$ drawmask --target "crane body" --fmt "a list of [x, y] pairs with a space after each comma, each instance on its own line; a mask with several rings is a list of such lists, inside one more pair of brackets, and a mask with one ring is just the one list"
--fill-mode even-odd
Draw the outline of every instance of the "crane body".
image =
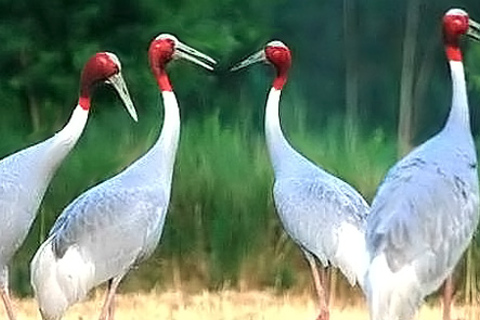
[[451, 110], [445, 126], [438, 134], [415, 149], [401, 160], [388, 172], [375, 197], [367, 221], [367, 247], [372, 258], [366, 277], [366, 290], [372, 320], [404, 320], [411, 319], [422, 302], [423, 298], [437, 289], [452, 271], [470, 242], [478, 224], [479, 214], [479, 194], [476, 151], [470, 128], [469, 114], [464, 71], [458, 44], [458, 37], [467, 31], [469, 23], [468, 15], [462, 10], [452, 8], [444, 17], [444, 36], [451, 73], [453, 90]]
[[65, 128], [51, 138], [7, 157], [0, 162], [0, 218], [8, 227], [3, 228], [0, 237], [0, 263], [4, 269], [12, 257], [24, 240], [35, 217], [44, 194], [53, 175], [60, 164], [75, 144], [79, 137], [87, 120], [88, 112], [78, 107], [74, 112], [70, 121]]
[[291, 61], [289, 49], [280, 41], [272, 41], [262, 50], [234, 66], [231, 70], [237, 70], [259, 61], [265, 61], [272, 64], [277, 69], [277, 75], [273, 82], [273, 86], [269, 93], [265, 113], [265, 132], [268, 149], [275, 176], [273, 191], [275, 206], [285, 231], [302, 250], [311, 269], [320, 306], [319, 320], [329, 320], [329, 314], [324, 285], [318, 273], [318, 260], [325, 267], [332, 265], [339, 268], [353, 286], [357, 282], [362, 286], [369, 259], [367, 253], [364, 235], [366, 216], [369, 210], [368, 204], [356, 190], [340, 179], [330, 174], [293, 149], [283, 134], [280, 123], [279, 110], [280, 95], [286, 80]]
[[25, 239], [32, 224], [47, 188], [58, 167], [74, 146], [82, 133], [87, 121], [90, 105], [90, 95], [91, 87], [100, 81], [111, 83], [118, 92], [125, 105], [133, 118], [136, 119], [136, 113], [120, 72], [120, 63], [115, 55], [108, 53], [97, 53], [86, 64], [82, 73], [81, 86], [81, 95], [78, 103], [65, 127], [52, 137], [9, 156], [0, 161], [0, 219], [3, 223], [0, 227], [0, 291], [10, 320], [15, 319], [9, 296], [8, 287], [8, 265], [13, 256]]
[[348, 184], [319, 167], [292, 148], [283, 135], [278, 120], [278, 110], [280, 94], [280, 90], [272, 89], [267, 102], [265, 123], [267, 143], [275, 177], [273, 189], [274, 200], [278, 215], [287, 234], [308, 254], [314, 255], [326, 268], [329, 264], [339, 268], [353, 286], [358, 281], [362, 286], [364, 272], [369, 259], [365, 254], [366, 250], [363, 231], [365, 227], [365, 219], [369, 209], [368, 205], [361, 195]]
[[[79, 196], [63, 211], [50, 231], [49, 237], [39, 249], [31, 263], [31, 274], [32, 284], [44, 320], [59, 320], [70, 306], [85, 297], [91, 289], [105, 281], [109, 281], [106, 299], [100, 314], [100, 319], [114, 320], [114, 297], [116, 289], [121, 280], [130, 269], [151, 255], [159, 242], [165, 221], [170, 197], [174, 163], [180, 132], [180, 114], [176, 98], [165, 70], [166, 64], [173, 58], [184, 58], [198, 63], [193, 55], [202, 57], [214, 64], [214, 60], [181, 43], [172, 35], [162, 34], [152, 41], [149, 51], [150, 64], [162, 94], [164, 107], [164, 123], [158, 140], [148, 152], [118, 175], [96, 186]], [[213, 68], [200, 61], [201, 65], [211, 70]]]
[[68, 306], [84, 298], [91, 288], [112, 278], [124, 276], [132, 267], [151, 255], [159, 240], [165, 219], [170, 195], [169, 185], [163, 185], [154, 174], [138, 176], [135, 170], [151, 159], [148, 154], [116, 177], [96, 186], [80, 196], [65, 209], [50, 232], [50, 236], [38, 251], [43, 254], [37, 254], [32, 263], [32, 270], [39, 270], [39, 275], [32, 273], [36, 292], [46, 293], [37, 295], [44, 310], [58, 309], [66, 310]]

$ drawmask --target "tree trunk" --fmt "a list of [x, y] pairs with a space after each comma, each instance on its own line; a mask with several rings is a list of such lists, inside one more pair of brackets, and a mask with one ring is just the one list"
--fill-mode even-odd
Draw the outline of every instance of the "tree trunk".
[[[32, 134], [36, 133], [40, 127], [40, 115], [39, 108], [36, 96], [33, 91], [30, 84], [25, 85], [25, 92], [27, 99], [28, 103], [28, 107], [32, 128]], [[19, 60], [20, 58], [20, 65], [25, 69], [29, 68], [29, 58], [25, 49], [20, 51]]]
[[433, 38], [427, 43], [423, 57], [419, 67], [418, 68], [419, 71], [416, 78], [415, 87], [413, 93], [412, 127], [412, 136], [416, 135], [415, 129], [420, 121], [419, 119], [420, 109], [424, 104], [424, 100], [426, 91], [431, 80], [432, 71], [433, 71], [435, 63], [434, 55], [438, 47], [436, 46], [437, 40], [436, 38], [432, 37]]
[[400, 94], [399, 116], [398, 135], [398, 148], [397, 152], [399, 156], [403, 156], [405, 154], [411, 149], [412, 127], [413, 92], [414, 78], [416, 43], [419, 19], [419, 10], [420, 0], [409, 0], [408, 3], [404, 38], [403, 45], [403, 58], [401, 75]]
[[344, 40], [345, 64], [345, 101], [346, 105], [345, 128], [345, 136], [347, 148], [354, 149], [356, 144], [356, 139], [358, 128], [358, 122], [357, 120], [359, 115], [358, 104], [358, 69], [357, 46], [357, 41], [356, 28], [357, 30], [355, 0], [344, 0], [343, 3]]

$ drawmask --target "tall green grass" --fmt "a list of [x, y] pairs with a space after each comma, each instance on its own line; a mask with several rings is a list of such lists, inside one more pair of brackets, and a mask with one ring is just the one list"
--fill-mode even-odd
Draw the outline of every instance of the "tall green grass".
[[[121, 290], [147, 290], [155, 286], [165, 287], [176, 286], [184, 289], [215, 288], [303, 288], [310, 284], [309, 270], [299, 251], [283, 232], [273, 206], [271, 193], [273, 178], [262, 129], [258, 127], [263, 120], [258, 118], [258, 112], [244, 111], [238, 120], [225, 124], [218, 111], [207, 115], [191, 118], [183, 121], [179, 148], [175, 167], [171, 202], [163, 236], [154, 256], [128, 275]], [[56, 175], [45, 198], [40, 214], [25, 244], [16, 257], [12, 267], [12, 286], [17, 293], [30, 294], [28, 275], [29, 261], [60, 212], [74, 197], [95, 184], [114, 175], [141, 155], [152, 145], [157, 136], [161, 122], [160, 117], [154, 115], [140, 116], [140, 124], [133, 124], [126, 115], [114, 109], [93, 115], [81, 140]], [[282, 109], [285, 134], [295, 148], [330, 172], [353, 184], [367, 199], [371, 199], [379, 182], [388, 168], [395, 160], [394, 142], [380, 130], [358, 133], [353, 141], [346, 139], [342, 122], [331, 118], [322, 128], [307, 127], [301, 102], [293, 109]]]
[[[226, 287], [247, 288], [272, 287], [279, 289], [308, 286], [311, 281], [308, 268], [300, 252], [284, 233], [274, 210], [271, 193], [273, 178], [263, 134], [254, 124], [253, 113], [247, 113], [233, 125], [225, 125], [217, 112], [201, 118], [186, 121], [183, 126], [174, 177], [172, 200], [164, 234], [156, 256], [128, 280], [124, 288], [133, 289], [140, 283], [146, 284], [146, 288], [153, 285], [152, 277], [159, 279], [158, 285], [194, 288], [221, 288]], [[283, 115], [287, 118], [285, 132], [294, 147], [327, 170], [353, 184], [369, 201], [373, 196], [377, 186], [395, 159], [395, 144], [380, 129], [370, 133], [360, 133], [355, 138], [355, 144], [347, 143], [342, 122], [333, 120], [324, 127], [316, 129], [304, 127], [305, 116], [300, 105], [295, 111], [286, 111]]]

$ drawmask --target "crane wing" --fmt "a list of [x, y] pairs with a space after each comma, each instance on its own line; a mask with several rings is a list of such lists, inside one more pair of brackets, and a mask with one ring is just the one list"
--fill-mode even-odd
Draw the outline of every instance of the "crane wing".
[[22, 200], [22, 195], [26, 193], [26, 192], [22, 186], [0, 175], [0, 221], [2, 221], [2, 227], [0, 230], [0, 267], [8, 263], [17, 249], [19, 248], [26, 236], [35, 215], [30, 214], [28, 203]]
[[[413, 153], [405, 158], [390, 170], [380, 188], [373, 202], [370, 214], [367, 220], [367, 244], [372, 257], [384, 251], [390, 268], [395, 271], [410, 263], [414, 263], [418, 272], [425, 272], [424, 276], [429, 278], [433, 275], [454, 265], [465, 248], [458, 248], [467, 239], [472, 236], [472, 225], [476, 226], [478, 218], [476, 212], [478, 208], [478, 187], [476, 181], [476, 169], [458, 157], [450, 161], [446, 160], [439, 162], [433, 157], [422, 157], [422, 151]], [[448, 164], [454, 162], [457, 170], [453, 171]]]
[[[274, 189], [274, 199], [278, 214], [286, 231], [294, 241], [306, 250], [312, 253], [326, 266], [329, 261], [335, 266], [340, 268], [353, 284], [353, 270], [357, 261], [349, 261], [357, 259], [358, 255], [348, 255], [338, 251], [341, 238], [345, 239], [345, 230], [354, 230], [363, 242], [364, 221], [369, 209], [368, 205], [360, 194], [347, 184], [341, 180], [332, 176], [321, 176], [315, 175], [310, 178], [300, 178], [280, 179], [275, 182]], [[351, 249], [356, 250], [355, 243], [351, 243]]]
[[150, 186], [124, 187], [120, 182], [113, 179], [99, 185], [83, 194], [68, 206], [56, 222], [51, 232], [55, 252], [58, 257], [62, 257], [71, 246], [77, 246], [85, 257], [94, 263], [96, 270], [96, 278], [100, 281], [108, 279], [110, 274], [115, 274], [129, 267], [134, 263], [150, 255], [156, 247], [162, 231], [168, 204], [167, 196], [159, 186]]
[[7, 264], [15, 252], [23, 242], [37, 213], [39, 206], [51, 177], [45, 165], [41, 160], [47, 158], [44, 156], [46, 149], [50, 148], [50, 139], [37, 144], [17, 152], [5, 158], [0, 161], [0, 221], [2, 221], [2, 225], [0, 229], [0, 269], [2, 263]]

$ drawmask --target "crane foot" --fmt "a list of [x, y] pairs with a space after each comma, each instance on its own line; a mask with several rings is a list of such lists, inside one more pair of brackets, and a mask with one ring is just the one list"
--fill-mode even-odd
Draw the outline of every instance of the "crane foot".
[[316, 319], [317, 320], [329, 320], [329, 311], [328, 309], [324, 309], [320, 311], [320, 313]]

